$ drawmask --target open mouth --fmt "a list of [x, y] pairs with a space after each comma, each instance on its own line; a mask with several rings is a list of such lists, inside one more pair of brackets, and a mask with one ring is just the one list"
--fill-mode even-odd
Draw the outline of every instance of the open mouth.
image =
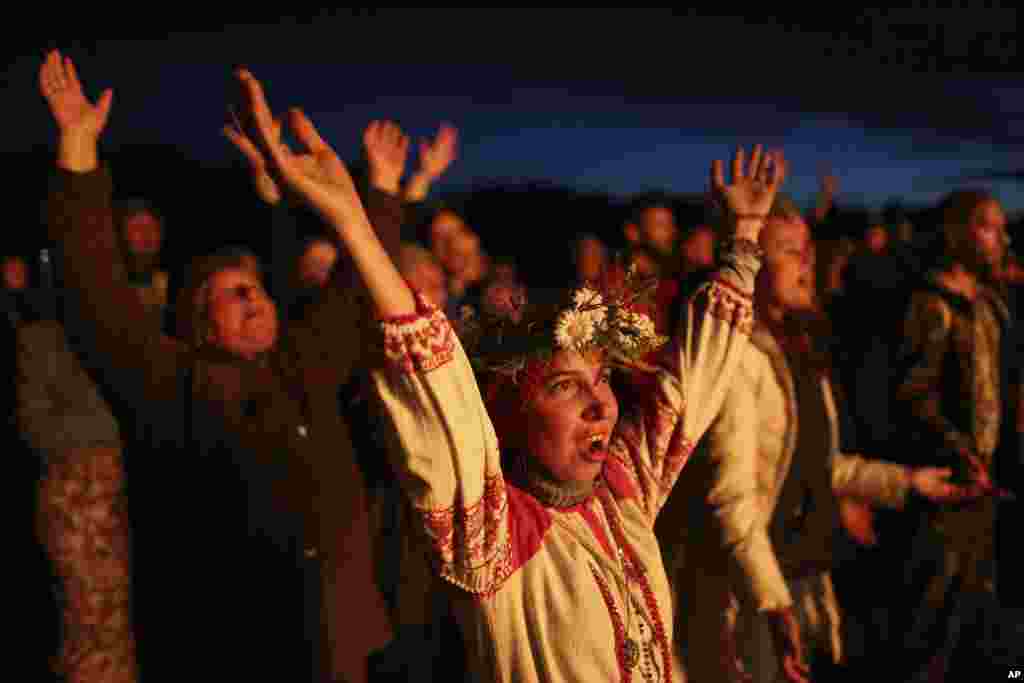
[[597, 433], [590, 436], [587, 440], [583, 454], [583, 458], [591, 462], [601, 462], [605, 460], [607, 456], [607, 435], [603, 433]]

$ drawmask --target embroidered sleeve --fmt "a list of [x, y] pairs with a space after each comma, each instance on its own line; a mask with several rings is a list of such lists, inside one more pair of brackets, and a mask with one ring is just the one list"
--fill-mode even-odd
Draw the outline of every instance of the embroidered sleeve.
[[722, 265], [705, 284], [680, 302], [683, 309], [678, 317], [680, 323], [671, 341], [660, 354], [656, 379], [639, 399], [639, 412], [634, 419], [621, 420], [618, 437], [612, 447], [612, 455], [619, 458], [636, 479], [644, 505], [652, 524], [695, 445], [717, 415], [740, 360], [748, 348], [753, 319], [752, 298], [755, 277], [760, 267], [760, 259], [755, 251], [738, 247], [722, 255]]
[[917, 294], [912, 298], [905, 326], [905, 353], [909, 367], [897, 391], [897, 398], [907, 404], [912, 415], [956, 453], [973, 451], [973, 441], [969, 436], [959, 431], [942, 412], [941, 391], [942, 364], [951, 343], [952, 325], [952, 313], [944, 302], [935, 296], [924, 294]]
[[418, 312], [410, 317], [381, 321], [387, 363], [373, 372], [375, 388], [393, 427], [388, 435], [393, 441], [389, 450], [399, 478], [432, 548], [433, 556], [442, 578], [470, 592], [485, 595], [496, 590], [509, 574], [510, 557], [507, 492], [501, 470], [496, 436], [479, 391], [469, 362], [444, 313], [417, 294]]

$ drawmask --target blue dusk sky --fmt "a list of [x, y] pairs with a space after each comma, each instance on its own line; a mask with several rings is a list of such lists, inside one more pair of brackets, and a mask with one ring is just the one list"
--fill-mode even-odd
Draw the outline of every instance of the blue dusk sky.
[[822, 165], [830, 165], [840, 180], [840, 202], [878, 207], [894, 197], [913, 204], [931, 203], [950, 189], [968, 184], [992, 188], [1012, 212], [1023, 211], [1024, 92], [1017, 49], [1016, 8], [956, 11], [890, 10], [767, 17], [708, 16], [662, 9], [344, 10], [284, 18], [243, 15], [247, 25], [187, 22], [175, 17], [139, 16], [130, 37], [117, 37], [113, 26], [87, 23], [45, 37], [34, 27], [10, 41], [1, 91], [5, 117], [21, 131], [3, 142], [8, 151], [24, 152], [52, 143], [53, 129], [35, 85], [35, 71], [47, 46], [59, 46], [76, 59], [90, 95], [113, 86], [116, 100], [108, 140], [113, 144], [153, 143], [176, 146], [184, 155], [209, 165], [228, 165], [234, 152], [218, 133], [226, 118], [232, 65], [246, 64], [265, 83], [274, 108], [302, 106], [344, 157], [354, 156], [362, 129], [373, 118], [392, 118], [417, 137], [434, 132], [441, 121], [452, 121], [461, 132], [460, 158], [437, 190], [462, 190], [481, 181], [538, 180], [621, 195], [654, 189], [697, 194], [705, 189], [710, 160], [728, 157], [738, 143], [783, 146], [792, 165], [787, 189], [800, 201], [811, 201]]

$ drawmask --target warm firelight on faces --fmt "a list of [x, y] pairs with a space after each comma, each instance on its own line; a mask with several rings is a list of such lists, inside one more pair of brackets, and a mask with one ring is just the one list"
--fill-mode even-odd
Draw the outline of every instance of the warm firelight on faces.
[[525, 435], [527, 452], [557, 481], [574, 482], [593, 481], [600, 473], [607, 455], [608, 445], [618, 418], [618, 403], [610, 384], [611, 371], [602, 354], [591, 354], [586, 357], [571, 351], [560, 351], [553, 355], [543, 380], [537, 387], [526, 408], [527, 427]]
[[765, 254], [764, 265], [758, 277], [758, 297], [786, 311], [805, 311], [813, 309], [815, 302], [814, 248], [809, 228], [802, 217], [772, 217], [766, 223], [761, 235], [760, 242]]
[[276, 342], [278, 327], [276, 307], [265, 291], [258, 274], [241, 268], [229, 268], [217, 272], [210, 277], [207, 315], [209, 324], [207, 340], [211, 345], [241, 357], [251, 359], [271, 349]]
[[143, 212], [130, 217], [125, 221], [124, 232], [127, 244], [133, 253], [151, 255], [156, 254], [160, 251], [162, 240], [162, 227], [159, 219], [147, 212]]

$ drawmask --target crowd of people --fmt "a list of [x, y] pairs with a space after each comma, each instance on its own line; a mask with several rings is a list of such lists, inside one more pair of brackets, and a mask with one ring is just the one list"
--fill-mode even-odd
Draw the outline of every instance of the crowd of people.
[[[833, 681], [850, 680], [949, 681], [1024, 666], [1024, 618], [1012, 544], [1021, 478], [1024, 419], [1016, 295], [1024, 274], [1010, 251], [1006, 216], [995, 196], [970, 189], [953, 192], [923, 222], [871, 220], [855, 241], [829, 231], [840, 188], [829, 174], [809, 212], [781, 192], [788, 166], [780, 150], [738, 149], [730, 164], [711, 163], [709, 210], [684, 222], [670, 201], [646, 198], [621, 223], [621, 249], [582, 224], [570, 248], [575, 278], [557, 287], [528, 287], [513, 258], [490, 258], [479, 233], [457, 209], [424, 201], [457, 158], [458, 132], [447, 124], [416, 149], [418, 165], [406, 180], [410, 140], [394, 122], [371, 122], [361, 139], [367, 169], [356, 180], [300, 108], [276, 119], [256, 76], [239, 69], [226, 139], [247, 163], [273, 245], [269, 262], [242, 244], [195, 256], [176, 287], [160, 259], [166, 225], [158, 208], [140, 199], [115, 199], [114, 171], [98, 155], [114, 93], [88, 99], [71, 60], [54, 50], [40, 66], [39, 87], [57, 127], [57, 156], [46, 206], [48, 246], [36, 268], [15, 254], [2, 260], [5, 357], [9, 374], [7, 441], [23, 465], [39, 582], [35, 602], [54, 614], [50, 676], [72, 683], [271, 679], [294, 681]], [[315, 215], [320, 232], [302, 236], [299, 215]]]

